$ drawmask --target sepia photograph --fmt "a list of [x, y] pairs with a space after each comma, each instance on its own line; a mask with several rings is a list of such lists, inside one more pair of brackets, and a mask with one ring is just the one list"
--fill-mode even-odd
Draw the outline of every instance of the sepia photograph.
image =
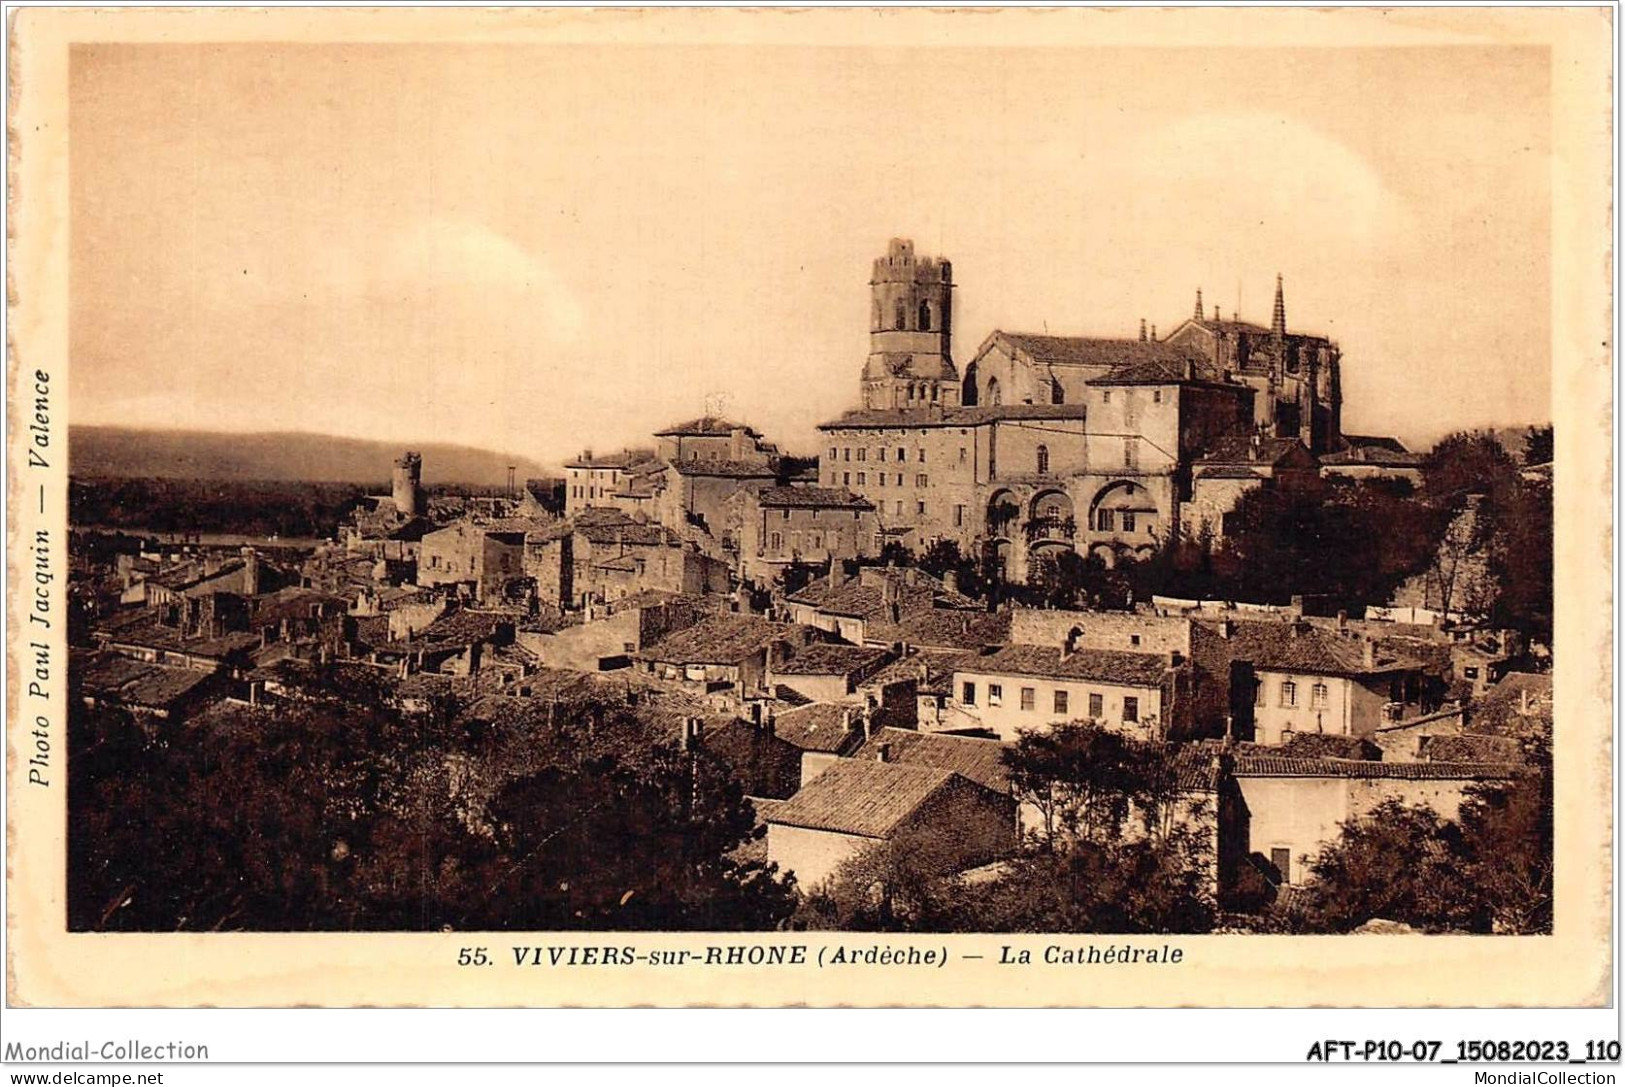
[[[1187, 937], [1216, 937], [1239, 962], [1290, 936], [1308, 960], [1349, 948], [1510, 947], [1538, 962], [1564, 910], [1608, 900], [1559, 880], [1556, 843], [1566, 803], [1606, 823], [1610, 806], [1553, 768], [1606, 750], [1607, 632], [1564, 639], [1560, 619], [1589, 600], [1558, 595], [1562, 492], [1610, 523], [1606, 428], [1565, 401], [1555, 370], [1606, 374], [1609, 354], [1561, 358], [1574, 289], [1558, 278], [1567, 111], [1551, 47], [1418, 22], [1395, 44], [1276, 34], [1266, 12], [1244, 13], [1261, 34], [1205, 38], [1218, 12], [1140, 12], [1146, 36], [984, 39], [943, 13], [848, 12], [844, 38], [785, 13], [738, 13], [687, 36], [700, 13], [593, 13], [584, 33], [355, 34], [308, 11], [301, 34], [221, 33], [177, 10], [152, 34], [71, 34], [63, 46], [62, 334], [14, 353], [11, 506], [61, 512], [61, 532], [13, 530], [12, 697], [38, 695], [13, 732], [12, 790], [60, 811], [61, 867], [46, 892], [71, 936], [242, 939], [258, 934], [498, 934], [434, 953], [442, 966], [782, 966], [833, 948], [834, 962], [1025, 967], [1180, 964]], [[1607, 279], [1583, 284], [1588, 329], [1607, 316]], [[1608, 984], [1607, 923], [1582, 973]], [[1595, 711], [1553, 694], [1560, 674], [1599, 700]], [[1355, 32], [1384, 19], [1339, 12]]]

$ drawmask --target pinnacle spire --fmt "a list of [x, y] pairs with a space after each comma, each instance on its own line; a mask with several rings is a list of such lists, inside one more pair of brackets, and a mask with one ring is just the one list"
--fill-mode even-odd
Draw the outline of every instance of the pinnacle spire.
[[1281, 274], [1278, 272], [1275, 292], [1272, 322], [1272, 331], [1275, 335], [1284, 337], [1286, 333], [1286, 325], [1283, 280]]
[[1194, 318], [1199, 321], [1203, 319], [1204, 314], [1203, 305], [1202, 290], [1199, 286], [1196, 291], [1194, 310]]

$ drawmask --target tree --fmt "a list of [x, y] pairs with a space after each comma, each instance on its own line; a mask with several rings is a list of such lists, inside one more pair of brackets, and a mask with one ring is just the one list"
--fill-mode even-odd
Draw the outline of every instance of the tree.
[[1488, 566], [1499, 590], [1489, 612], [1497, 625], [1518, 630], [1532, 640], [1548, 645], [1552, 643], [1554, 542], [1552, 489], [1542, 481], [1523, 482], [1508, 497], [1489, 540]]
[[685, 754], [667, 745], [653, 749], [638, 763], [593, 753], [576, 767], [556, 766], [511, 782], [491, 805], [500, 851], [489, 891], [470, 908], [461, 927], [757, 930], [772, 928], [789, 916], [794, 904], [793, 886], [764, 863], [734, 860], [730, 853], [757, 833], [753, 809], [727, 768], [704, 750]]
[[840, 864], [828, 881], [807, 894], [797, 912], [796, 925], [801, 928], [843, 931], [941, 931], [951, 926], [952, 905], [963, 888], [954, 873], [958, 852], [938, 837], [905, 830], [891, 839], [868, 848]]
[[1525, 467], [1551, 463], [1554, 459], [1554, 428], [1550, 425], [1539, 427], [1529, 427], [1524, 435], [1522, 460]]
[[1518, 466], [1502, 444], [1491, 433], [1476, 432], [1455, 432], [1438, 442], [1423, 463], [1423, 495], [1436, 506], [1453, 510], [1462, 509], [1469, 494], [1484, 494], [1494, 499], [1518, 481]]
[[954, 931], [992, 932], [1195, 933], [1211, 930], [1215, 916], [1204, 843], [1194, 834], [1181, 829], [1162, 843], [1149, 840], [1090, 842], [1064, 852], [1028, 855], [1010, 863], [1001, 879], [959, 887], [941, 927]]
[[1456, 820], [1443, 819], [1430, 807], [1387, 800], [1363, 817], [1345, 823], [1338, 837], [1312, 859], [1301, 914], [1294, 923], [1311, 931], [1347, 932], [1376, 917], [1434, 931], [1540, 933], [1552, 930], [1552, 800], [1549, 771], [1538, 755], [1527, 771], [1512, 781], [1476, 786], [1468, 791]]

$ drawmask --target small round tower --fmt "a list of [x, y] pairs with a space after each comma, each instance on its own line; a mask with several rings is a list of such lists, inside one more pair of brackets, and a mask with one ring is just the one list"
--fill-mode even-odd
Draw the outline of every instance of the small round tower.
[[419, 452], [408, 451], [395, 461], [392, 478], [392, 493], [394, 506], [398, 514], [404, 517], [414, 517], [422, 514], [421, 473], [422, 458]]

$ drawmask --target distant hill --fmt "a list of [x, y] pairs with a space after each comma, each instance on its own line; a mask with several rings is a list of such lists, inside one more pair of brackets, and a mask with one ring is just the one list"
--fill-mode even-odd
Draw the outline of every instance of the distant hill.
[[166, 431], [104, 426], [75, 426], [70, 428], [70, 474], [78, 478], [186, 478], [228, 480], [289, 480], [321, 482], [378, 483], [389, 478], [394, 459], [409, 447], [423, 453], [423, 482], [487, 485], [506, 484], [508, 466], [513, 464], [517, 480], [561, 474], [533, 460], [465, 446], [434, 443], [399, 444], [298, 432], [234, 434], [191, 430]]

